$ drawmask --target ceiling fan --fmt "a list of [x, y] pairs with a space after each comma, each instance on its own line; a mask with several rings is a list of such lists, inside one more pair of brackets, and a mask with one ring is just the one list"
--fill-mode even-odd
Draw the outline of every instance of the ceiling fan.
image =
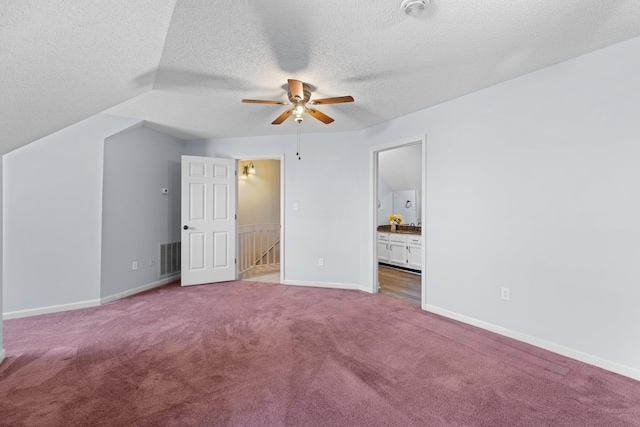
[[334, 119], [311, 107], [315, 105], [343, 103], [355, 101], [352, 96], [345, 96], [328, 98], [311, 100], [311, 91], [309, 85], [298, 80], [288, 79], [288, 83], [289, 89], [287, 94], [290, 102], [278, 101], [261, 100], [243, 99], [242, 102], [247, 103], [270, 104], [286, 105], [291, 104], [292, 108], [286, 111], [276, 118], [271, 124], [278, 125], [284, 122], [288, 118], [293, 115], [295, 116], [295, 121], [299, 123], [303, 120], [302, 114], [306, 113], [326, 124], [333, 123]]

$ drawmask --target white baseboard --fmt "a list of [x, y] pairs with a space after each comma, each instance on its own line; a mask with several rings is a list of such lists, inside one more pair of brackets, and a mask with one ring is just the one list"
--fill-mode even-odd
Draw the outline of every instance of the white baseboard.
[[354, 284], [350, 284], [330, 282], [311, 282], [292, 280], [285, 280], [283, 284], [286, 285], [299, 286], [312, 287], [329, 288], [351, 290], [360, 290], [359, 285]]
[[360, 286], [357, 288], [361, 291], [372, 294], [374, 294], [378, 292], [374, 291], [373, 287], [369, 286]]
[[6, 354], [4, 349], [3, 348], [0, 352], [0, 363], [1, 365], [4, 360], [6, 355]]
[[43, 307], [19, 311], [7, 312], [3, 314], [3, 320], [7, 320], [19, 318], [59, 312], [79, 309], [99, 306], [120, 299], [157, 287], [167, 284], [179, 279], [180, 274], [168, 277], [161, 280], [109, 296], [98, 299], [74, 303]]
[[486, 330], [547, 350], [560, 355], [586, 363], [630, 378], [640, 381], [640, 370], [579, 351], [550, 342], [486, 322], [443, 309], [432, 305], [426, 305], [422, 307], [426, 311]]
[[85, 308], [100, 306], [100, 299], [91, 300], [74, 303], [64, 304], [52, 306], [41, 307], [37, 308], [3, 313], [3, 320], [7, 320], [19, 318], [39, 315]]
[[101, 305], [105, 304], [139, 293], [170, 283], [179, 279], [181, 274], [177, 274], [152, 283], [148, 284], [142, 286], [105, 297], [103, 297], [99, 300]]

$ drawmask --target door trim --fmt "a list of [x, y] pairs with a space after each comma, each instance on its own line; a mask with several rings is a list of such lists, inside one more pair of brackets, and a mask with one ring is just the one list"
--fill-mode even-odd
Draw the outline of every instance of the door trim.
[[421, 144], [422, 149], [421, 164], [421, 183], [422, 187], [421, 196], [422, 211], [421, 216], [421, 222], [423, 229], [421, 236], [422, 254], [421, 299], [421, 308], [426, 311], [427, 301], [427, 224], [426, 220], [427, 202], [427, 188], [426, 175], [427, 155], [426, 134], [422, 134], [417, 136], [403, 139], [376, 146], [370, 148], [369, 161], [369, 168], [370, 172], [369, 183], [369, 230], [371, 230], [369, 237], [369, 254], [371, 293], [378, 293], [378, 264], [377, 241], [377, 225], [378, 175], [378, 153], [384, 151], [416, 144]]

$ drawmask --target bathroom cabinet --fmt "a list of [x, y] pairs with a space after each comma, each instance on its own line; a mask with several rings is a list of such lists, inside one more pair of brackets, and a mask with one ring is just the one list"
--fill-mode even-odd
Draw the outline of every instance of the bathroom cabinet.
[[392, 233], [378, 232], [377, 246], [378, 250], [378, 261], [382, 263], [418, 270], [422, 270], [422, 253], [421, 236], [412, 234]]

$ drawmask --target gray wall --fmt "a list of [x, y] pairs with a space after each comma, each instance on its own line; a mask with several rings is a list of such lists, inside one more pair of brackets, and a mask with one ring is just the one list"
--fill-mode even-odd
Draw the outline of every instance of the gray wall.
[[[104, 177], [103, 188], [101, 297], [106, 297], [135, 289], [158, 281], [158, 249], [161, 242], [180, 241], [180, 164], [184, 141], [144, 127], [138, 127], [107, 138], [104, 145]], [[138, 261], [138, 270], [132, 271], [132, 261]], [[169, 195], [162, 194], [162, 188], [169, 188]]]
[[[3, 169], [2, 160], [0, 157], [0, 308], [2, 308], [3, 292], [3, 243], [3, 231], [2, 220], [3, 214], [2, 205], [3, 207], [2, 198], [3, 190], [2, 186], [3, 178]], [[3, 324], [1, 316], [0, 318], [0, 362], [1, 364], [5, 357], [5, 351], [3, 345]]]
[[3, 209], [4, 247], [4, 313], [58, 306], [70, 304], [74, 307], [95, 303], [100, 295], [100, 259], [101, 237], [103, 148], [104, 138], [135, 124], [138, 120], [99, 114], [14, 151], [4, 155]]
[[[324, 134], [302, 134], [303, 153], [301, 162], [294, 158], [294, 137], [258, 137], [189, 142], [185, 147], [190, 154], [249, 157], [255, 155], [286, 152], [285, 181], [286, 281], [352, 283], [371, 290], [372, 259], [366, 247], [373, 244], [369, 221], [369, 156], [372, 147], [427, 133], [426, 234], [427, 309], [489, 324], [591, 358], [640, 379], [640, 310], [636, 309], [640, 296], [640, 271], [637, 267], [640, 256], [640, 170], [637, 166], [640, 150], [640, 39], [635, 39], [359, 132]], [[510, 287], [511, 302], [500, 300], [500, 287]], [[317, 257], [325, 256], [325, 267], [318, 267]], [[291, 209], [295, 201], [301, 206], [299, 212]]]
[[377, 225], [385, 225], [389, 224], [389, 217], [393, 212], [393, 190], [387, 183], [382, 176], [378, 175], [378, 194], [377, 201], [381, 202], [377, 210]]

